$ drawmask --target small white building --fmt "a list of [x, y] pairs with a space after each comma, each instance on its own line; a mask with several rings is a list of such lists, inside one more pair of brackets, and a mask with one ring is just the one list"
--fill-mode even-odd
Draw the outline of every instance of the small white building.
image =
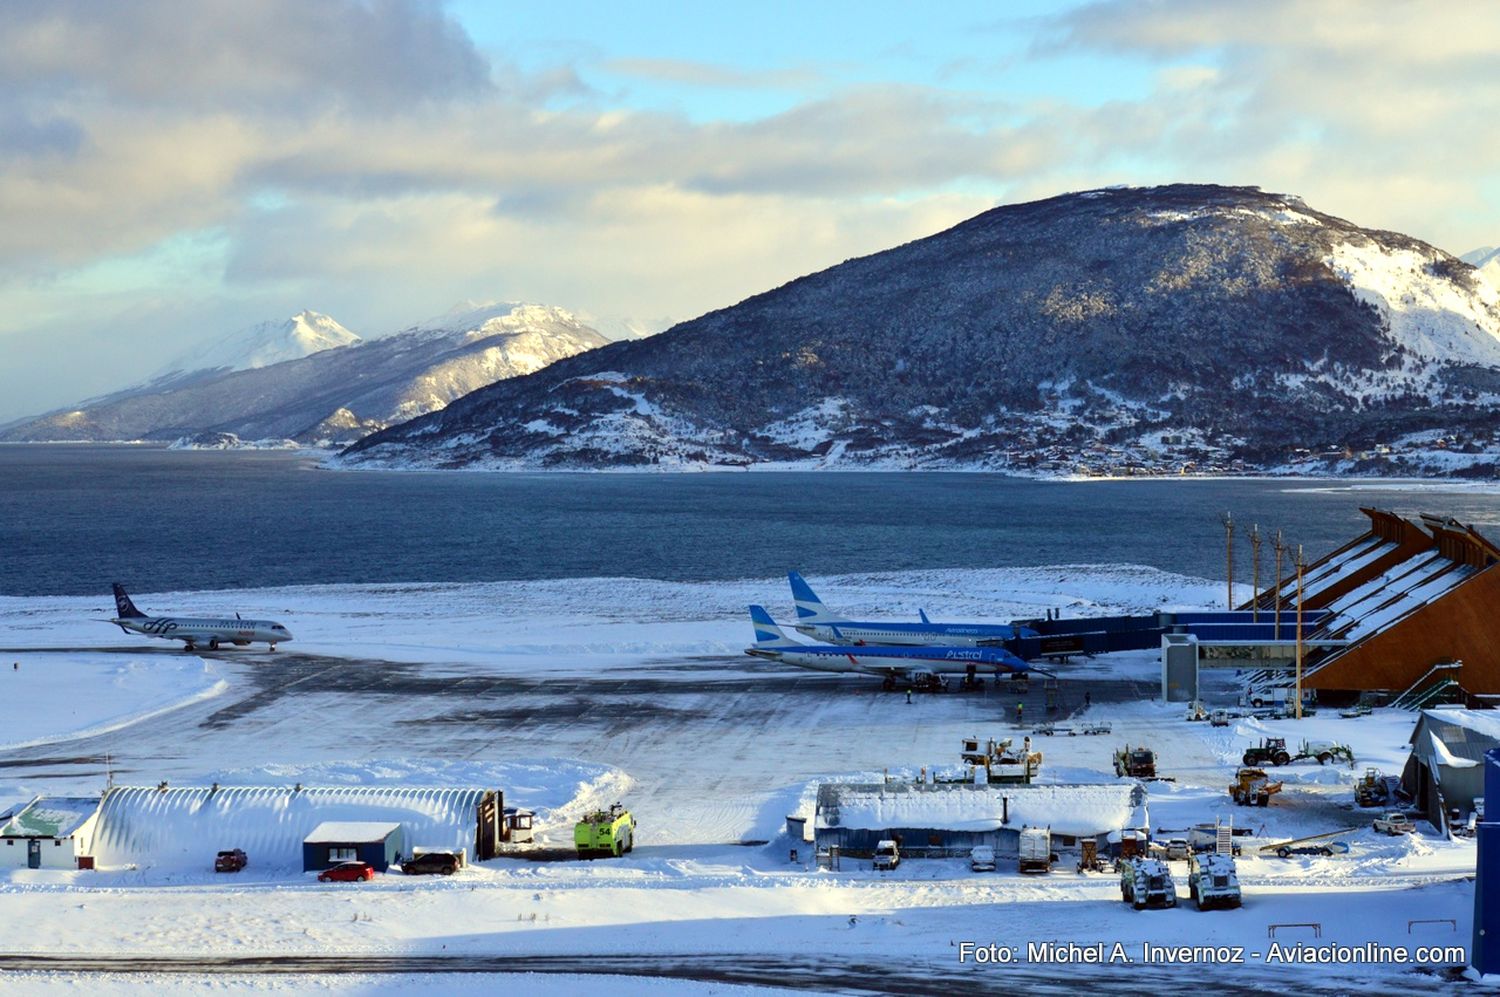
[[27, 803], [0, 814], [0, 868], [59, 869], [93, 868], [92, 845], [100, 804], [100, 798], [37, 797]]

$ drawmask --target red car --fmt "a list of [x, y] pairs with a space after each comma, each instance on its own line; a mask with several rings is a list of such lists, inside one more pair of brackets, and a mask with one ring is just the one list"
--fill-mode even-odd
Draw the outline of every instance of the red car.
[[232, 873], [243, 870], [247, 865], [247, 855], [242, 849], [233, 849], [218, 851], [215, 861], [215, 872]]
[[346, 861], [323, 871], [317, 877], [319, 882], [355, 882], [372, 880], [376, 872], [369, 863], [360, 861]]

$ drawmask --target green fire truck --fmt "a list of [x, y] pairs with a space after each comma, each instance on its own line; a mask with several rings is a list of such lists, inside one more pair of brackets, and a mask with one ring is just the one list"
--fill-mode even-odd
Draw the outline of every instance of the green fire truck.
[[599, 810], [587, 815], [575, 825], [574, 839], [580, 858], [617, 857], [633, 850], [635, 821], [631, 813], [616, 802], [608, 810]]

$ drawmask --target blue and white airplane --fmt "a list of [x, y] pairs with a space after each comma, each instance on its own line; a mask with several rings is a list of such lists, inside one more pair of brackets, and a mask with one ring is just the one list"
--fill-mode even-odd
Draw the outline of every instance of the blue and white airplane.
[[856, 645], [998, 647], [1019, 636], [1038, 636], [1029, 628], [998, 624], [949, 624], [932, 622], [923, 610], [919, 610], [921, 623], [851, 621], [827, 608], [797, 571], [787, 573], [799, 621], [792, 626], [800, 633], [833, 644]]
[[909, 680], [922, 675], [966, 675], [972, 670], [977, 675], [999, 675], [1031, 672], [1031, 666], [1011, 652], [995, 647], [960, 648], [952, 647], [882, 647], [855, 649], [848, 645], [809, 645], [790, 639], [762, 606], [751, 605], [749, 609], [755, 635], [755, 644], [745, 650], [748, 655], [812, 670], [875, 675], [887, 678], [888, 684], [898, 679]]
[[270, 651], [275, 651], [277, 643], [294, 639], [285, 625], [273, 621], [241, 619], [238, 613], [233, 619], [149, 616], [139, 610], [119, 583], [114, 583], [113, 589], [117, 610], [117, 617], [109, 621], [125, 631], [162, 639], [184, 641], [184, 651], [193, 652], [200, 643], [212, 650], [218, 650], [221, 644], [247, 646], [253, 642], [268, 642]]

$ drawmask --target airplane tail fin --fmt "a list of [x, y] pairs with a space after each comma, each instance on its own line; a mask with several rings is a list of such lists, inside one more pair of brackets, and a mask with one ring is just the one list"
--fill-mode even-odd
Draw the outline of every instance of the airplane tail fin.
[[789, 639], [764, 608], [758, 605], [750, 605], [749, 610], [755, 634], [755, 646], [760, 648], [798, 647], [798, 642]]
[[124, 619], [143, 618], [147, 615], [138, 610], [121, 584], [115, 582], [112, 587], [117, 609], [118, 618]]
[[931, 622], [924, 609], [919, 609], [919, 615], [922, 624], [930, 626]]
[[841, 617], [830, 611], [818, 597], [799, 573], [795, 571], [789, 571], [788, 578], [793, 596], [799, 623], [825, 623], [841, 621]]

